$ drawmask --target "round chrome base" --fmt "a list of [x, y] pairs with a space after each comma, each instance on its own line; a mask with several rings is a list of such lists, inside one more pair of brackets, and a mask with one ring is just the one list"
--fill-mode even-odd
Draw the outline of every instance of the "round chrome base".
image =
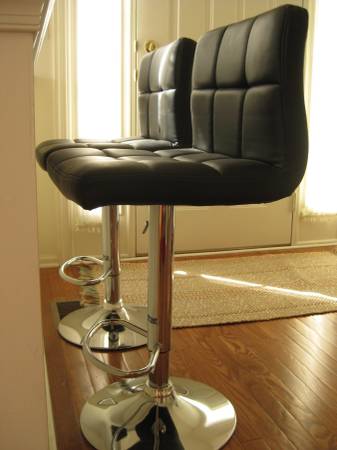
[[[140, 306], [131, 306], [127, 305], [115, 310], [109, 310], [105, 309], [101, 306], [85, 306], [65, 316], [60, 322], [58, 326], [58, 330], [61, 336], [68, 341], [76, 345], [81, 345], [83, 338], [94, 324], [100, 320], [112, 318], [126, 320], [144, 329], [147, 329], [147, 311], [146, 307]], [[120, 325], [110, 326], [100, 329], [91, 340], [91, 348], [98, 350], [122, 350], [139, 347], [144, 345], [148, 342], [146, 338]]]
[[124, 450], [128, 449], [139, 450], [218, 450], [230, 439], [236, 426], [236, 415], [233, 406], [221, 393], [206, 385], [192, 380], [180, 378], [172, 378], [173, 390], [165, 396], [159, 396], [157, 391], [150, 389], [147, 385], [147, 378], [138, 378], [112, 384], [101, 390], [91, 397], [83, 407], [80, 420], [82, 432], [88, 441], [98, 450]]

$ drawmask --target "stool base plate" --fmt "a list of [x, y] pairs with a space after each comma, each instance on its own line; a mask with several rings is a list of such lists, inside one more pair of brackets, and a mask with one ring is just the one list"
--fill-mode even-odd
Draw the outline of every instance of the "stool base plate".
[[[80, 346], [83, 338], [89, 330], [97, 321], [110, 318], [117, 318], [126, 320], [144, 329], [147, 329], [147, 307], [128, 305], [112, 311], [106, 309], [100, 306], [85, 306], [67, 315], [59, 322], [58, 329], [61, 336], [69, 342]], [[147, 341], [146, 337], [137, 334], [132, 331], [121, 326], [115, 326], [107, 329], [101, 329], [93, 338], [91, 342], [91, 348], [98, 350], [125, 350], [146, 345]]]
[[80, 422], [82, 431], [87, 440], [98, 450], [148, 450], [152, 449], [161, 450], [218, 450], [230, 439], [236, 426], [236, 415], [233, 406], [221, 393], [206, 385], [192, 380], [180, 378], [174, 378], [170, 380], [174, 388], [172, 393], [164, 399], [155, 398], [148, 394], [146, 388], [147, 378], [139, 378], [114, 383], [99, 391], [87, 401], [82, 410]]

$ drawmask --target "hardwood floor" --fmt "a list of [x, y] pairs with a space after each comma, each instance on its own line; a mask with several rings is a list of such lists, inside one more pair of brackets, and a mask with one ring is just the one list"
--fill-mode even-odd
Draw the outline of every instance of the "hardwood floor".
[[[234, 404], [238, 417], [238, 424], [235, 434], [226, 446], [226, 450], [337, 450], [337, 313], [323, 315], [252, 323], [173, 330], [173, 350], [171, 356], [171, 373], [177, 376], [188, 377], [211, 385], [226, 395]], [[114, 380], [85, 361], [80, 349], [65, 342], [58, 336], [50, 304], [59, 299], [76, 299], [78, 293], [77, 288], [64, 282], [58, 277], [56, 269], [41, 269], [42, 311], [46, 354], [58, 450], [87, 450], [92, 448], [81, 435], [79, 417], [82, 406], [87, 398]], [[136, 367], [145, 361], [146, 351], [141, 349], [126, 353], [104, 354], [103, 358], [125, 368]]]

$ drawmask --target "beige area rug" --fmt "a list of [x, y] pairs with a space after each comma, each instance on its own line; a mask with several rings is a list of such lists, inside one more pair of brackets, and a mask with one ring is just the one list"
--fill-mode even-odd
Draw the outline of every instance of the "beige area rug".
[[[173, 323], [174, 327], [181, 327], [253, 321], [337, 311], [337, 254], [331, 250], [299, 253], [288, 253], [251, 256], [228, 257], [219, 259], [202, 259], [175, 261], [174, 267], [175, 275], [174, 280]], [[124, 303], [145, 305], [147, 288], [147, 263], [131, 263], [122, 263], [121, 290]], [[84, 289], [82, 297], [85, 303], [97, 300], [98, 294], [103, 296], [103, 285], [96, 288]], [[91, 266], [89, 276], [98, 273], [98, 268]]]

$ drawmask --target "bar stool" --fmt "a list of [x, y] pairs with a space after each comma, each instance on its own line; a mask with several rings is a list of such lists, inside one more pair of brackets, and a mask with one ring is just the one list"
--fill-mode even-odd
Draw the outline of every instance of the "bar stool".
[[[209, 450], [219, 449], [232, 437], [236, 424], [235, 409], [224, 395], [211, 387], [193, 380], [171, 377], [169, 372], [172, 296], [173, 219], [174, 205], [233, 205], [272, 202], [291, 195], [300, 182], [305, 172], [308, 146], [306, 118], [303, 95], [303, 61], [308, 18], [305, 10], [296, 6], [285, 5], [250, 19], [208, 32], [198, 41], [194, 63], [191, 101], [193, 136], [193, 147], [184, 149], [158, 150], [137, 155], [131, 151], [121, 156], [109, 149], [87, 149], [86, 157], [75, 157], [72, 151], [55, 152], [47, 160], [48, 173], [65, 196], [87, 209], [113, 204], [150, 205], [150, 237], [147, 329], [120, 319], [102, 321], [95, 324], [84, 337], [83, 350], [87, 359], [106, 372], [125, 379], [107, 386], [88, 399], [81, 412], [81, 428], [88, 441], [98, 450], [136, 449]], [[149, 360], [144, 367], [128, 372], [104, 363], [92, 352], [92, 341], [100, 329], [111, 324], [126, 327], [148, 339]]]
[[[142, 155], [142, 151], [150, 151], [154, 149], [168, 149], [191, 146], [191, 128], [190, 99], [192, 66], [196, 42], [187, 38], [181, 38], [144, 56], [141, 62], [139, 73], [138, 93], [139, 113], [141, 136], [136, 138], [132, 137], [108, 142], [80, 139], [62, 139], [46, 141], [40, 144], [36, 150], [37, 159], [41, 167], [46, 170], [49, 156], [57, 152], [65, 151], [84, 157], [89, 148], [112, 149], [122, 157], [126, 150], [127, 154]], [[124, 305], [120, 293], [120, 269], [118, 229], [119, 225], [118, 205], [111, 205], [102, 207], [102, 244], [103, 254], [102, 259], [90, 256], [79, 256], [72, 258], [61, 265], [59, 274], [66, 281], [79, 286], [93, 286], [104, 282], [104, 301], [99, 305], [83, 307], [65, 316], [58, 325], [59, 332], [63, 338], [76, 345], [82, 345], [82, 338], [96, 321], [110, 318], [126, 320], [146, 328], [147, 317], [145, 306]], [[125, 349], [146, 345], [146, 339], [126, 327], [110, 325], [103, 328], [96, 334], [91, 344], [95, 349], [113, 350]], [[102, 274], [95, 279], [85, 280], [72, 277], [67, 272], [67, 268], [75, 264], [89, 262], [101, 265], [103, 269]]]

